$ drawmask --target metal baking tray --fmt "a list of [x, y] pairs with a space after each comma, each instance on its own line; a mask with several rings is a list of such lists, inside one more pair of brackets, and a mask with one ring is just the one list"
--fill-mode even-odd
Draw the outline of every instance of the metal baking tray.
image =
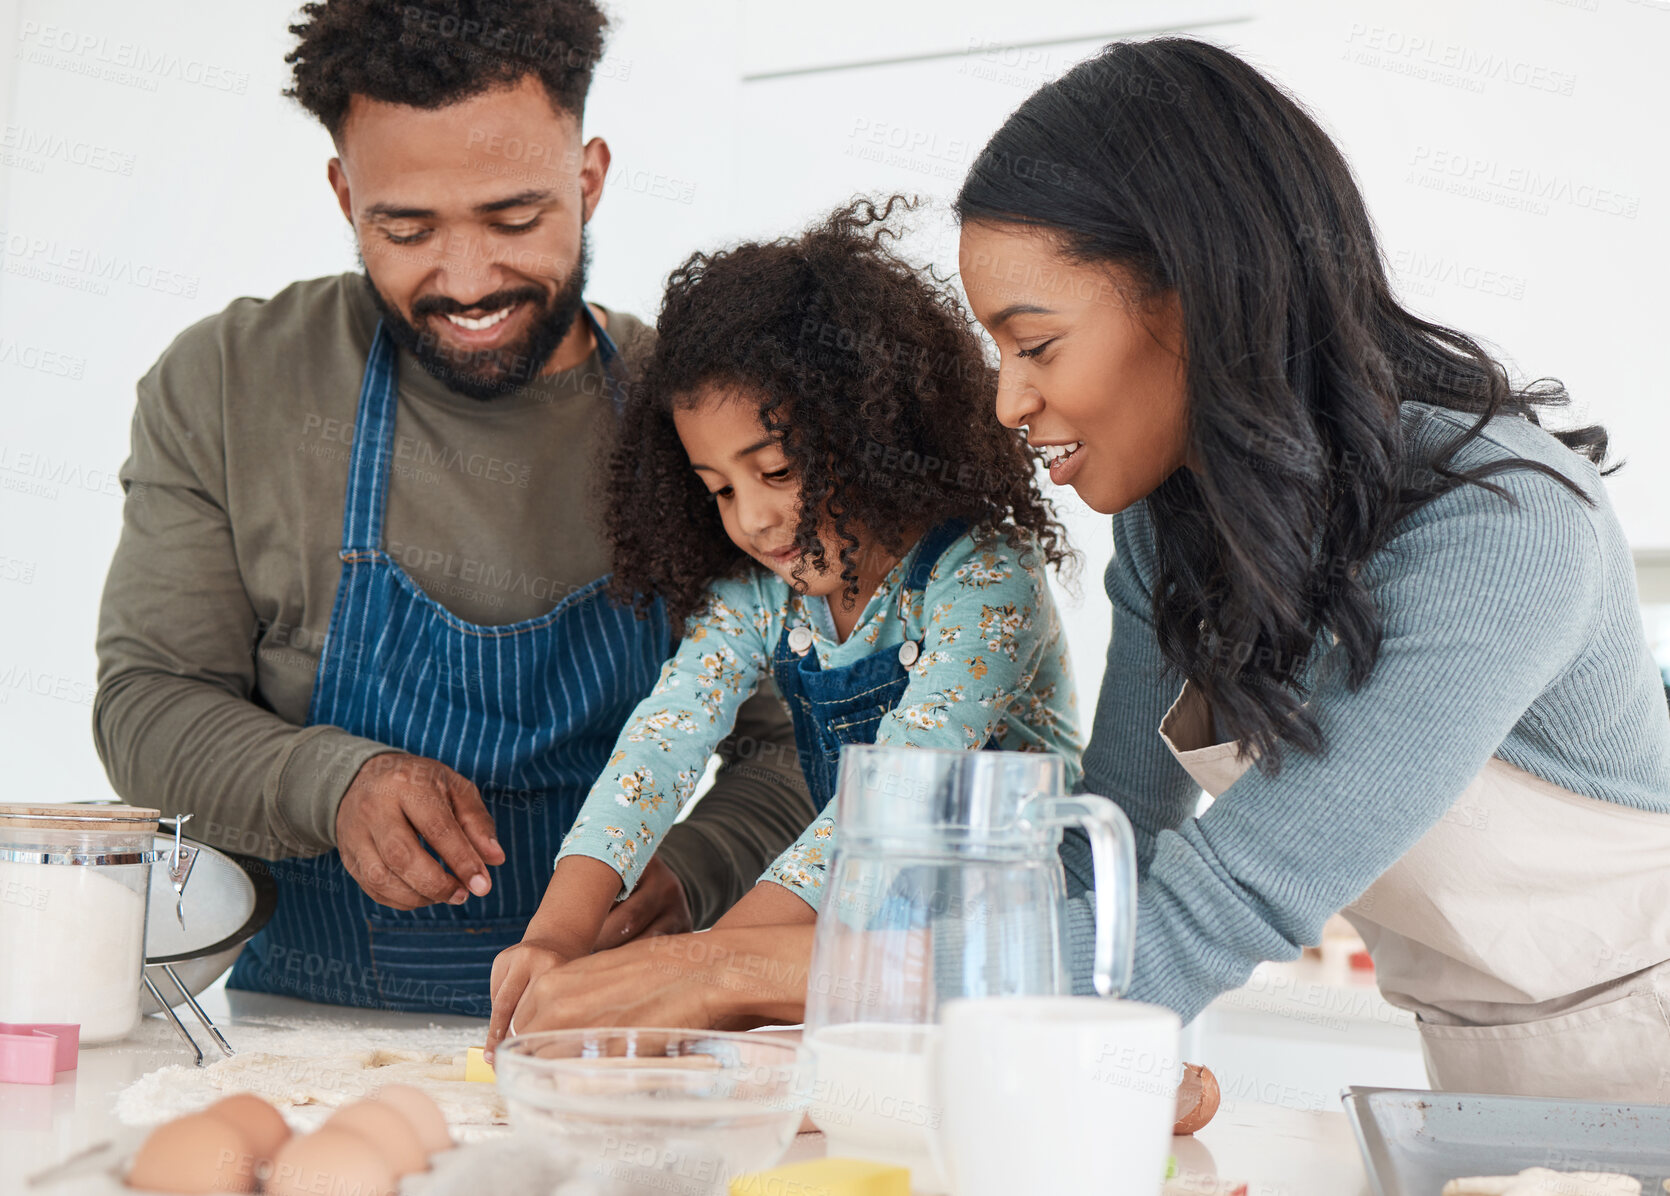
[[1349, 1086], [1341, 1095], [1375, 1196], [1438, 1196], [1446, 1180], [1462, 1176], [1511, 1174], [1535, 1165], [1556, 1170], [1622, 1172], [1643, 1181], [1643, 1196], [1663, 1196], [1662, 1181], [1670, 1175], [1670, 1105], [1606, 1103]]

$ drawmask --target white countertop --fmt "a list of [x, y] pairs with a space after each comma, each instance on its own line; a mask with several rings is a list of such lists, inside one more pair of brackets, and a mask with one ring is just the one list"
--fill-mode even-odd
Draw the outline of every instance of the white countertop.
[[[1173, 1139], [1180, 1174], [1167, 1191], [1206, 1196], [1229, 1191], [1229, 1185], [1245, 1181], [1250, 1196], [1358, 1196], [1367, 1190], [1360, 1160], [1343, 1112], [1287, 1108], [1246, 1100], [1227, 1100], [1210, 1126], [1193, 1138]], [[152, 1016], [124, 1042], [82, 1049], [76, 1071], [62, 1073], [54, 1086], [0, 1084], [0, 1193], [25, 1193], [22, 1179], [103, 1140], [137, 1133], [117, 1122], [113, 1111], [116, 1095], [131, 1082], [160, 1067], [190, 1062], [189, 1052], [166, 1021]], [[344, 1025], [388, 1027], [458, 1027], [463, 1044], [481, 1040], [485, 1024], [478, 1019], [339, 1008], [250, 993], [228, 993], [217, 986], [204, 995], [205, 1007], [237, 1049], [239, 1018], [339, 1014]], [[821, 1134], [802, 1134], [790, 1151], [790, 1162], [823, 1153]], [[27, 1191], [62, 1196], [78, 1190], [74, 1181]], [[209, 1062], [220, 1057], [206, 1044]]]

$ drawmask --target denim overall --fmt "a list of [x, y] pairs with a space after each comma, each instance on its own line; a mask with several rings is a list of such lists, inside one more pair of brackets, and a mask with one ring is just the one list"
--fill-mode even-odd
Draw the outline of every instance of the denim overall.
[[[519, 941], [547, 886], [558, 849], [632, 710], [653, 685], [671, 649], [667, 619], [659, 601], [647, 620], [607, 599], [603, 577], [572, 593], [545, 615], [498, 627], [465, 622], [431, 599], [382, 549], [383, 527], [397, 400], [395, 344], [379, 323], [364, 373], [351, 458], [343, 526], [341, 578], [311, 700], [308, 725], [329, 724], [412, 755], [442, 761], [478, 786], [506, 855], [487, 896], [399, 912], [366, 896], [336, 853], [273, 865], [280, 892], [274, 916], [237, 959], [229, 986], [343, 1005], [489, 1016], [489, 972], [496, 954]], [[617, 412], [621, 401], [615, 345], [585, 305]]]
[[[775, 682], [790, 711], [801, 767], [816, 808], [823, 810], [835, 793], [840, 749], [845, 744], [874, 744], [881, 719], [901, 701], [909, 683], [909, 667], [926, 648], [921, 639], [908, 639], [898, 647], [882, 649], [847, 666], [823, 669], [812, 647], [809, 628], [786, 627], [775, 650], [773, 665]], [[952, 520], [933, 529], [920, 542], [904, 587], [908, 596], [923, 594], [933, 569], [947, 548], [966, 532], [966, 523]]]

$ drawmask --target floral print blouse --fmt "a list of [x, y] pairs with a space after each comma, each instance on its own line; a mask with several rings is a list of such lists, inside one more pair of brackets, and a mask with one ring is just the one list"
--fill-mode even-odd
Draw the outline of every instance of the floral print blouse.
[[[786, 627], [807, 627], [822, 668], [842, 667], [910, 640], [923, 643], [901, 701], [879, 724], [876, 743], [934, 748], [979, 749], [992, 739], [1005, 750], [1052, 751], [1064, 757], [1069, 787], [1079, 781], [1082, 746], [1068, 652], [1041, 558], [1034, 550], [1010, 548], [1004, 537], [967, 535], [951, 543], [933, 569], [925, 590], [913, 595], [904, 587], [916, 554], [909, 552], [878, 586], [849, 637], [839, 642], [826, 600], [797, 594], [783, 579], [764, 570], [715, 583], [652, 691], [632, 714], [558, 854], [596, 857], [621, 873], [624, 894], [630, 892], [659, 841], [692, 795], [717, 745], [730, 733], [739, 707], [772, 672], [772, 656]], [[836, 833], [832, 809], [815, 820], [760, 878], [784, 885], [817, 908]]]

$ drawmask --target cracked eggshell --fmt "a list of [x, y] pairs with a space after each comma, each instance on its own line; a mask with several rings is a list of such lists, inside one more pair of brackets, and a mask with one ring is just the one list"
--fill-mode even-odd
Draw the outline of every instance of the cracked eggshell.
[[1176, 1135], [1192, 1134], [1206, 1126], [1217, 1112], [1221, 1101], [1220, 1087], [1214, 1074], [1207, 1068], [1186, 1063], [1177, 1094], [1176, 1119], [1172, 1132]]

